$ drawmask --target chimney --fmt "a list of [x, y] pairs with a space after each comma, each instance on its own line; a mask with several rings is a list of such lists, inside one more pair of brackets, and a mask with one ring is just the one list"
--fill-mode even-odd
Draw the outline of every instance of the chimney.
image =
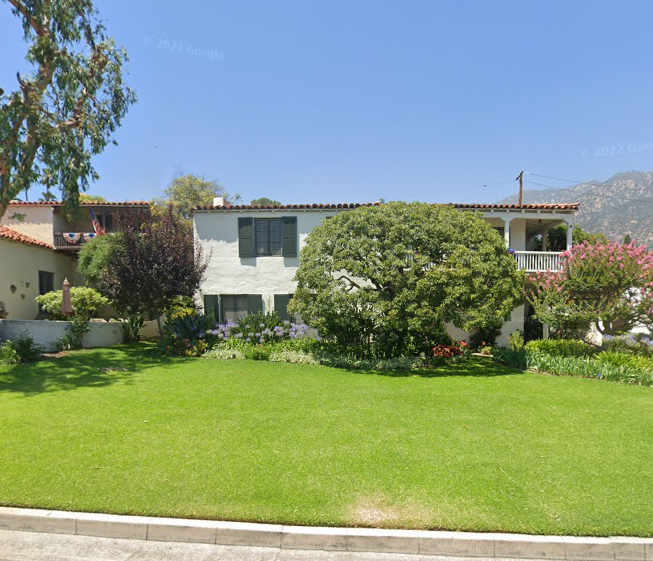
[[222, 207], [227, 206], [226, 202], [224, 197], [217, 197], [213, 198], [213, 206], [216, 207]]

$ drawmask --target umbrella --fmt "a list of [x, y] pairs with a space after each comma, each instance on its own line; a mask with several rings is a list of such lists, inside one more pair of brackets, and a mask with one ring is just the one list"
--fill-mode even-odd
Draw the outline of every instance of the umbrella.
[[61, 311], [64, 316], [68, 316], [73, 314], [73, 310], [72, 305], [70, 289], [70, 284], [67, 278], [65, 278], [62, 285], [62, 304]]

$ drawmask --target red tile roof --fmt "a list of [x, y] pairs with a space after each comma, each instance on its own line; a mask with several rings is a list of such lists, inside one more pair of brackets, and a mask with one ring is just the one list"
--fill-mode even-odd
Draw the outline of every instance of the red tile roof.
[[[125, 202], [83, 202], [79, 205], [83, 207], [112, 206], [148, 206], [152, 203], [148, 201], [127, 201]], [[49, 206], [53, 207], [58, 206], [62, 206], [62, 203], [58, 201], [44, 202], [33, 202], [13, 201], [9, 204], [12, 206], [41, 206], [45, 207]]]
[[30, 245], [42, 247], [50, 249], [54, 249], [54, 246], [28, 236], [11, 229], [5, 226], [0, 225], [0, 238], [9, 240]]
[[296, 210], [321, 209], [329, 210], [330, 209], [352, 209], [364, 206], [371, 206], [380, 205], [380, 203], [343, 203], [333, 204], [325, 203], [303, 204], [271, 205], [239, 205], [229, 204], [226, 206], [217, 206], [207, 205], [194, 207], [193, 210], [264, 210], [273, 209]]
[[468, 203], [450, 203], [450, 206], [457, 208], [484, 209], [515, 209], [520, 210], [524, 209], [533, 210], [577, 210], [579, 207], [579, 203], [549, 204], [524, 204], [520, 205], [516, 204], [490, 204]]
[[[242, 205], [216, 206], [207, 205], [194, 207], [193, 210], [236, 210], [271, 210], [275, 209], [288, 210], [309, 210], [352, 209], [363, 206], [376, 206], [382, 203], [374, 202], [376, 203], [369, 203], [307, 204], [267, 205]], [[443, 205], [450, 206], [461, 209], [516, 210], [577, 210], [580, 203], [550, 204], [489, 204], [467, 203], [443, 203]]]

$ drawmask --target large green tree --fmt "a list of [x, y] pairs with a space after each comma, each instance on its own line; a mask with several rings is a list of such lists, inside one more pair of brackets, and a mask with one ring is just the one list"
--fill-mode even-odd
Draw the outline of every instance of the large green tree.
[[500, 235], [476, 213], [459, 211], [446, 206], [395, 202], [384, 205], [365, 207], [340, 213], [311, 231], [300, 254], [300, 263], [295, 279], [299, 283], [290, 307], [325, 336], [333, 338], [343, 345], [373, 347], [380, 353], [388, 355], [412, 351], [422, 351], [447, 338], [445, 325], [449, 322], [467, 331], [501, 325], [522, 300], [524, 280]]
[[91, 0], [3, 0], [20, 20], [28, 47], [26, 58], [33, 69], [28, 75], [17, 74], [18, 85], [16, 91], [9, 92], [0, 87], [0, 220], [12, 199], [35, 183], [42, 182], [48, 193], [53, 186], [60, 189], [68, 211], [76, 209], [79, 196], [98, 176], [90, 160], [106, 147], [136, 97], [134, 92], [123, 83], [123, 66], [127, 60], [127, 52], [116, 47], [106, 30]]
[[265, 197], [259, 197], [261, 198], [253, 199], [250, 204], [256, 206], [280, 206], [282, 203], [279, 201]]
[[212, 205], [214, 197], [223, 197], [231, 203], [242, 201], [240, 195], [227, 193], [224, 186], [214, 179], [210, 179], [190, 173], [178, 172], [173, 177], [165, 192], [165, 198], [156, 201], [163, 205], [172, 204], [184, 218], [191, 218], [192, 207], [207, 205]]

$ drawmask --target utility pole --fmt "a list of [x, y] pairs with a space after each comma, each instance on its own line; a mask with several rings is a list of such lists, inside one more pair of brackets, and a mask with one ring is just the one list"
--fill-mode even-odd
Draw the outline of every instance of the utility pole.
[[519, 175], [514, 179], [519, 180], [519, 203], [518, 201], [519, 206], [522, 206], [523, 200], [523, 179], [524, 171], [521, 171]]

